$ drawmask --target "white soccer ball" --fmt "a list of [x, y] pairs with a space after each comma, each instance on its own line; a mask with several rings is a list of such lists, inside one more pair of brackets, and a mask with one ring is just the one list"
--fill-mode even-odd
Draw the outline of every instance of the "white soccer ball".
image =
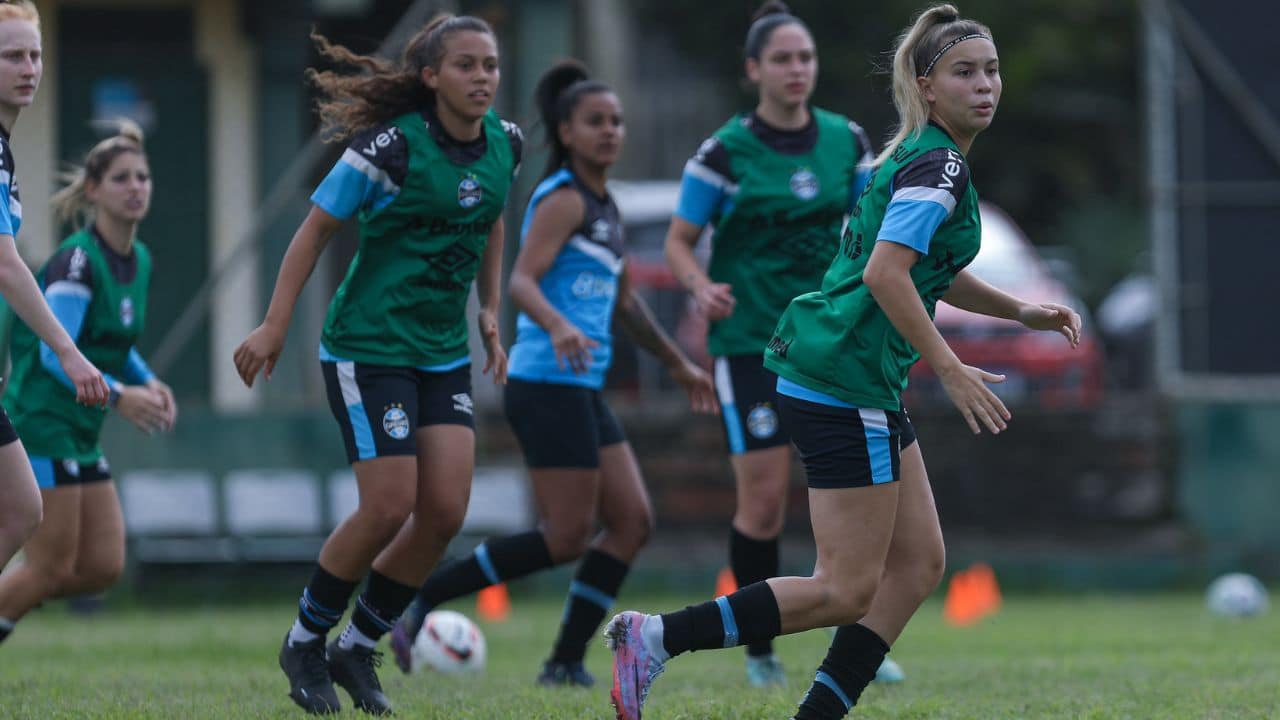
[[469, 618], [458, 612], [447, 610], [439, 610], [428, 613], [411, 649], [412, 668], [415, 672], [427, 668], [440, 672], [454, 674], [483, 671], [486, 659], [486, 641], [480, 630]]
[[1230, 617], [1246, 617], [1259, 615], [1267, 611], [1269, 603], [1266, 589], [1259, 580], [1250, 575], [1242, 573], [1231, 573], [1219, 577], [1210, 584], [1206, 597], [1207, 606], [1214, 614]]

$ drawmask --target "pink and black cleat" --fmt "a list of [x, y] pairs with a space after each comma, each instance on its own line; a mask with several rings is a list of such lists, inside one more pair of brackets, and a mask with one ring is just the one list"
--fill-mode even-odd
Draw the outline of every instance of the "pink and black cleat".
[[664, 671], [664, 661], [656, 659], [646, 646], [641, 632], [644, 621], [650, 616], [634, 611], [626, 611], [615, 616], [605, 628], [606, 644], [614, 653], [612, 699], [617, 720], [641, 720], [643, 707], [652, 683]]
[[390, 633], [389, 644], [392, 650], [395, 663], [403, 673], [409, 673], [412, 669], [412, 652], [413, 638], [401, 622], [397, 620]]

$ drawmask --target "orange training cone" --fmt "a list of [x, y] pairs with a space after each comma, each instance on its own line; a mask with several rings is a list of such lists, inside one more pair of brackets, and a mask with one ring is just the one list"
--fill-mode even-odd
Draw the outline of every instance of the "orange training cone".
[[487, 622], [502, 622], [509, 619], [511, 612], [511, 604], [508, 591], [504, 583], [500, 583], [488, 587], [477, 593], [476, 608], [478, 616]]
[[727, 567], [721, 569], [717, 576], [715, 588], [715, 596], [717, 597], [730, 595], [738, 589], [736, 579], [731, 569]]
[[977, 564], [965, 570], [959, 571], [952, 576], [944, 603], [944, 619], [950, 624], [956, 626], [968, 626], [995, 612], [1001, 607], [1002, 600], [993, 570], [987, 564]]

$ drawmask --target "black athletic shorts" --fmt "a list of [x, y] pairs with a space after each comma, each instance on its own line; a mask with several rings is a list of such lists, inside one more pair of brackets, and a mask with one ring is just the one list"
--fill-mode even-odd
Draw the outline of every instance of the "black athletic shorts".
[[916, 441], [915, 431], [905, 410], [887, 411], [879, 409], [838, 407], [778, 393], [780, 413], [805, 467], [808, 485], [812, 488], [841, 488], [862, 487], [900, 480], [900, 452]]
[[717, 397], [720, 404], [724, 430], [730, 454], [736, 455], [751, 451], [786, 445], [790, 438], [778, 415], [776, 393], [777, 375], [763, 366], [763, 352], [755, 354], [718, 357], [714, 359], [714, 378]]
[[61, 459], [29, 455], [29, 457], [38, 486], [42, 489], [88, 484], [112, 480], [109, 464], [105, 456], [100, 456], [94, 461], [81, 463], [73, 459]]
[[321, 361], [331, 411], [341, 428], [349, 462], [389, 456], [416, 455], [414, 432], [417, 428], [442, 424], [462, 425], [474, 429], [470, 364], [438, 373], [410, 367], [382, 366], [349, 361]]
[[599, 449], [625, 441], [623, 430], [599, 390], [576, 386], [509, 379], [504, 392], [504, 407], [507, 418], [521, 446], [527, 466], [531, 468], [599, 468]]

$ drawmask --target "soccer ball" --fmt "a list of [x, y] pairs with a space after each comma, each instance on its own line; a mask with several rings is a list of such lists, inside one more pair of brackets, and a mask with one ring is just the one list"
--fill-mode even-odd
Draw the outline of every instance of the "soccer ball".
[[1255, 577], [1242, 573], [1231, 573], [1219, 577], [1212, 582], [1207, 591], [1206, 602], [1211, 612], [1218, 615], [1230, 617], [1247, 617], [1262, 614], [1268, 609], [1268, 600], [1266, 588]]
[[427, 668], [444, 673], [455, 674], [483, 671], [486, 658], [486, 644], [484, 636], [476, 625], [463, 614], [448, 610], [439, 610], [428, 613], [411, 649], [412, 670], [417, 671]]

